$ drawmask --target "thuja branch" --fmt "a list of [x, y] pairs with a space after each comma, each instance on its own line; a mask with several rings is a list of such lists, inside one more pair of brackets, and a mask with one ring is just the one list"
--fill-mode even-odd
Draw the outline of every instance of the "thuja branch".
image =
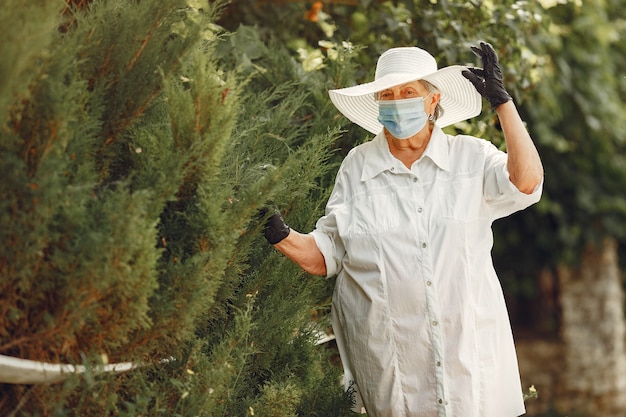
[[126, 68], [127, 72], [130, 72], [146, 47], [149, 41], [152, 37], [157, 28], [161, 25], [162, 19], [153, 24], [149, 31], [147, 35], [143, 40], [139, 48], [136, 52], [131, 60], [128, 64]]

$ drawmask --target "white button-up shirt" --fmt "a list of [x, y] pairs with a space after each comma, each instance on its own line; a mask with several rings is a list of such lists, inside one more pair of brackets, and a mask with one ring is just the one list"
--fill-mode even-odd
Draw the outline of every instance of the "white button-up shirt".
[[492, 263], [492, 222], [537, 202], [541, 194], [541, 185], [530, 195], [523, 194], [510, 182], [506, 164], [507, 156], [487, 141], [467, 136], [449, 136], [436, 127], [423, 156], [409, 169], [391, 154], [383, 133], [350, 151], [338, 172], [334, 189], [327, 204], [325, 216], [319, 220], [312, 234], [325, 260], [328, 276], [337, 276], [333, 300], [333, 325], [344, 369], [347, 388], [355, 390], [358, 407], [364, 405], [370, 417], [515, 417], [525, 412], [516, 356], [510, 324], [501, 288]]

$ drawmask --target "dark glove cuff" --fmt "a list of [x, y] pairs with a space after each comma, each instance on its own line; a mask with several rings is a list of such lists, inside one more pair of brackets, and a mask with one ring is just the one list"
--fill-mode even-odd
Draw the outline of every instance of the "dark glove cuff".
[[503, 91], [498, 92], [498, 94], [487, 97], [486, 98], [494, 111], [498, 106], [514, 99], [505, 91], [507, 90], [501, 90]]
[[278, 243], [287, 237], [290, 233], [290, 229], [288, 225], [284, 223], [284, 221], [279, 212], [269, 217], [265, 225], [264, 234], [265, 237], [270, 244], [274, 245]]

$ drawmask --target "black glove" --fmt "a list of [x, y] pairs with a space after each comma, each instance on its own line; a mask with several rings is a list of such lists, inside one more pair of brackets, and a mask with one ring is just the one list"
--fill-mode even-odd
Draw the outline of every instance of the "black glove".
[[[264, 226], [263, 233], [268, 242], [273, 245], [278, 243], [284, 239], [288, 236], [290, 232], [290, 228], [284, 221], [279, 211], [275, 211], [266, 221]], [[264, 208], [260, 210], [259, 214], [261, 218], [264, 218], [267, 214], [269, 210], [268, 208]]]
[[491, 107], [495, 110], [498, 106], [513, 99], [504, 88], [501, 68], [498, 62], [498, 58], [496, 53], [492, 46], [488, 43], [480, 42], [480, 48], [473, 46], [471, 48], [474, 54], [481, 58], [483, 68], [470, 68], [462, 72], [463, 76], [469, 80], [475, 87], [478, 92], [490, 103]]

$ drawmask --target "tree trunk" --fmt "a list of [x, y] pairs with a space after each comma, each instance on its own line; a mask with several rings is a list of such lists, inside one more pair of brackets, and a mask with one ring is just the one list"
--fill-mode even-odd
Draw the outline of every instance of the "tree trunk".
[[623, 307], [624, 293], [618, 265], [617, 244], [614, 239], [608, 238], [602, 242], [601, 247], [589, 246], [583, 254], [580, 265], [576, 267], [560, 267], [558, 273], [560, 292], [560, 303], [562, 311], [562, 324], [561, 329], [565, 355], [565, 369], [562, 376], [563, 386], [567, 393], [559, 403], [559, 408], [566, 412], [574, 411], [608, 417], [626, 415], [626, 361], [625, 344], [626, 326]]

